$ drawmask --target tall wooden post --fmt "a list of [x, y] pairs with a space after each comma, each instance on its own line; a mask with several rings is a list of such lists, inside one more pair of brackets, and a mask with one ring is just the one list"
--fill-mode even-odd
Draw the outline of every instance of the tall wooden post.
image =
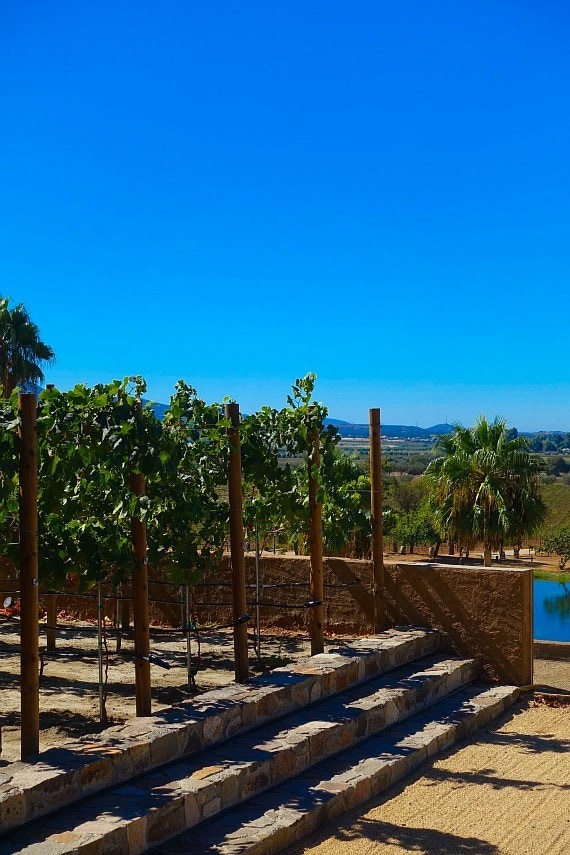
[[[128, 596], [128, 586], [125, 580], [121, 585], [121, 629], [128, 630], [130, 626], [130, 612]], [[141, 414], [141, 410], [142, 404], [139, 402], [135, 409], [136, 418], [140, 420]], [[122, 400], [122, 390], [119, 389], [117, 393], [117, 402], [120, 404]], [[118, 642], [117, 651], [119, 651], [121, 646], [120, 635], [118, 632], [117, 638]], [[132, 592], [132, 585], [131, 587], [131, 594]]]
[[308, 468], [309, 512], [309, 543], [310, 565], [310, 595], [311, 601], [318, 601], [319, 605], [314, 606], [309, 610], [310, 622], [311, 656], [324, 652], [323, 609], [322, 603], [324, 595], [323, 562], [322, 519], [322, 505], [317, 500], [318, 481], [314, 476], [314, 470], [320, 466], [320, 452], [319, 448], [320, 440], [319, 433], [315, 432], [312, 437], [312, 447], [309, 455]]
[[[150, 642], [148, 590], [148, 567], [146, 529], [146, 524], [137, 517], [131, 519], [131, 538], [133, 561], [132, 588], [135, 659], [136, 716], [151, 716]], [[145, 494], [145, 478], [142, 472], [130, 471], [130, 491], [139, 497]], [[136, 417], [141, 418], [141, 406], [139, 402], [136, 409]]]
[[51, 593], [46, 595], [47, 623], [47, 636], [46, 649], [53, 652], [56, 648], [56, 637], [57, 615], [57, 594]]
[[247, 612], [245, 574], [243, 511], [241, 453], [239, 426], [240, 422], [239, 407], [238, 403], [230, 403], [225, 406], [225, 416], [232, 422], [228, 434], [230, 447], [228, 480], [230, 515], [230, 547], [232, 579], [234, 635], [235, 682], [246, 682], [249, 676], [248, 663], [247, 622], [237, 623]]
[[130, 626], [130, 612], [128, 594], [129, 596], [129, 589], [126, 581], [121, 584], [121, 629], [128, 630]]
[[374, 619], [374, 631], [379, 632], [384, 629], [385, 621], [384, 592], [383, 532], [382, 527], [382, 481], [381, 458], [381, 432], [380, 409], [372, 407], [369, 411], [370, 460], [372, 542]]
[[[150, 650], [147, 546], [146, 539], [146, 525], [136, 516], [131, 521], [131, 537], [133, 560], [133, 575], [132, 579], [135, 667], [136, 716], [151, 716]], [[130, 472], [130, 489], [137, 497], [145, 494], [145, 479], [142, 473]]]
[[39, 753], [39, 640], [38, 551], [37, 476], [37, 442], [36, 425], [37, 407], [35, 394], [21, 394], [19, 398], [20, 425], [19, 432], [19, 464], [20, 592], [21, 611], [20, 617], [21, 669], [21, 759], [26, 760]]
[[102, 585], [100, 580], [97, 587], [97, 607], [98, 651], [98, 668], [99, 690], [99, 704], [100, 720], [101, 724], [107, 724], [107, 719], [105, 704], [105, 691], [104, 678], [103, 655], [103, 636], [104, 614], [104, 603], [102, 593]]

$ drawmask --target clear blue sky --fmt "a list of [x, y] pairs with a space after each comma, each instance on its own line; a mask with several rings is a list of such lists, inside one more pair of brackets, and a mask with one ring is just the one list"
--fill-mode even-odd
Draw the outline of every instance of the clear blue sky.
[[98, 0], [3, 0], [0, 10], [0, 293], [24, 302], [58, 357], [47, 379], [62, 387], [137, 373], [145, 375], [153, 398], [166, 401], [176, 379], [183, 376], [209, 401], [232, 395], [246, 412], [265, 403], [281, 405], [292, 381], [309, 370], [318, 373], [318, 394], [334, 417], [366, 422], [369, 406], [381, 406], [384, 423], [430, 424], [500, 414], [521, 429], [570, 429], [568, 310], [570, 253], [570, 4], [565, 0], [365, 0], [342, 1]]

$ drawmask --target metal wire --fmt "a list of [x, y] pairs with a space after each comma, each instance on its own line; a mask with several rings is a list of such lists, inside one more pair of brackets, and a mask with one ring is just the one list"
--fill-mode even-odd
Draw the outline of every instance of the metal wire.
[[330, 583], [324, 584], [324, 588], [344, 588], [349, 587], [360, 584], [362, 580], [358, 579], [347, 583]]
[[252, 619], [250, 615], [245, 615], [229, 623], [211, 626], [196, 626], [195, 624], [191, 623], [181, 629], [183, 632], [187, 632], [188, 630], [198, 632], [212, 632], [240, 625], [248, 622]]
[[[58, 592], [48, 592], [55, 596], [80, 597], [92, 599], [97, 599], [97, 595], [93, 594], [82, 593], [63, 591]], [[130, 597], [113, 595], [103, 595], [104, 600], [121, 602], [122, 601], [132, 602], [134, 598]], [[152, 598], [149, 598], [149, 603], [157, 603], [171, 605], [178, 605], [177, 601]], [[49, 594], [42, 594], [42, 597]]]
[[322, 600], [316, 600], [314, 601], [308, 601], [302, 604], [287, 604], [264, 601], [248, 601], [246, 605], [262, 606], [272, 608], [280, 608], [293, 610], [300, 609], [310, 609], [322, 605]]

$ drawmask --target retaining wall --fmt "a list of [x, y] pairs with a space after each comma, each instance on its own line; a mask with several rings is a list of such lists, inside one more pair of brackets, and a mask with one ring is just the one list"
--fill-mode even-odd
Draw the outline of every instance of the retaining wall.
[[[518, 685], [532, 683], [533, 655], [532, 624], [532, 569], [500, 569], [424, 563], [385, 565], [386, 613], [388, 625], [412, 625], [438, 628], [446, 633], [453, 649], [459, 654], [481, 656], [489, 676]], [[326, 632], [342, 634], [364, 634], [373, 632], [371, 606], [372, 562], [335, 558], [324, 561], [325, 596], [324, 623]], [[261, 608], [261, 626], [308, 630], [308, 609], [301, 607], [309, 598], [309, 558], [264, 555], [260, 563], [261, 601], [277, 604]], [[231, 588], [204, 588], [196, 589], [196, 613], [199, 624], [216, 624], [230, 619], [230, 608], [199, 604], [231, 602]], [[255, 599], [255, 560], [249, 555], [246, 562], [249, 603]], [[224, 560], [217, 576], [204, 577], [203, 582], [230, 582], [229, 560]], [[361, 586], [340, 587], [352, 578], [360, 579]], [[251, 605], [247, 608], [251, 615], [250, 630], [254, 627], [255, 606]], [[271, 587], [287, 583], [291, 587]]]
[[[501, 569], [424, 563], [385, 564], [385, 605], [388, 626], [411, 625], [438, 628], [446, 633], [453, 648], [459, 655], [480, 655], [488, 675], [505, 682], [521, 685], [532, 683], [533, 653], [532, 626], [532, 569]], [[371, 606], [372, 566], [370, 561], [329, 558], [324, 563], [325, 596], [324, 609], [325, 632], [358, 635], [373, 633]], [[261, 601], [268, 604], [261, 609], [261, 626], [308, 631], [309, 610], [302, 605], [309, 600], [309, 559], [305, 557], [288, 557], [264, 555], [260, 561]], [[229, 559], [224, 558], [218, 571], [205, 576], [202, 581], [207, 586], [195, 588], [196, 618], [199, 626], [217, 626], [231, 621], [231, 581]], [[181, 616], [177, 589], [150, 583], [150, 597], [173, 601], [172, 605], [164, 604], [151, 606], [151, 620], [180, 627]], [[96, 617], [96, 601], [75, 597], [60, 597], [57, 608], [77, 617]], [[248, 612], [252, 615], [249, 631], [255, 628], [255, 560], [248, 554], [246, 562]], [[110, 618], [113, 614], [113, 603], [107, 602], [105, 612]], [[344, 586], [356, 578], [360, 584]], [[152, 571], [150, 577], [163, 575]]]
[[453, 648], [460, 654], [478, 655], [483, 659], [487, 672], [505, 682], [521, 685], [532, 683], [533, 675], [532, 601], [533, 591], [532, 569], [504, 569], [478, 568], [421, 564], [403, 564], [387, 568], [386, 579], [386, 613], [395, 624], [405, 621], [419, 626], [425, 625], [440, 629], [447, 633]]

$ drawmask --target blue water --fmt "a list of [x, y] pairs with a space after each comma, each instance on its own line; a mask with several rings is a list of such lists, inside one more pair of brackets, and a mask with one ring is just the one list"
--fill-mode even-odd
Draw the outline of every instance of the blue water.
[[565, 583], [554, 581], [534, 580], [534, 638], [539, 640], [562, 641], [570, 641], [570, 583]]

